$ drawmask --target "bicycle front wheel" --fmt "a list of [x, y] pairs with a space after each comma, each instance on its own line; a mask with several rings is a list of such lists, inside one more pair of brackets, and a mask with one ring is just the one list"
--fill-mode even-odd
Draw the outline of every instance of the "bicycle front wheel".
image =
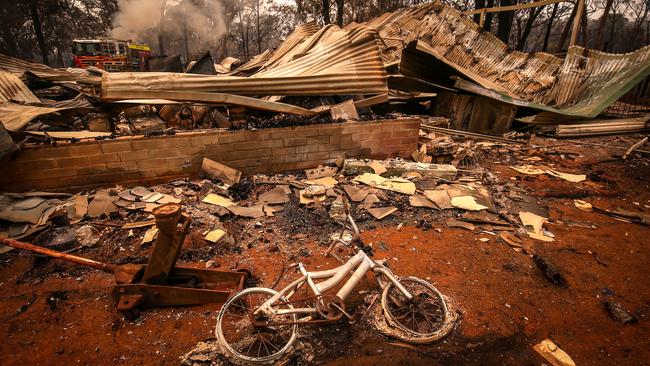
[[[297, 332], [296, 314], [274, 316], [262, 319], [252, 313], [259, 307], [278, 292], [267, 288], [250, 288], [239, 292], [225, 303], [219, 312], [215, 334], [222, 349], [227, 355], [249, 363], [270, 363], [276, 360], [289, 350], [296, 338]], [[291, 304], [286, 304], [273, 307], [277, 309], [292, 309]], [[282, 298], [278, 301], [287, 301]]]
[[385, 316], [395, 325], [410, 335], [407, 340], [413, 342], [414, 338], [424, 340], [438, 335], [439, 331], [446, 327], [450, 317], [447, 305], [441, 293], [429, 283], [416, 277], [403, 277], [398, 280], [410, 293], [414, 297], [409, 301], [404, 294], [391, 283], [386, 286], [382, 294], [382, 306]]

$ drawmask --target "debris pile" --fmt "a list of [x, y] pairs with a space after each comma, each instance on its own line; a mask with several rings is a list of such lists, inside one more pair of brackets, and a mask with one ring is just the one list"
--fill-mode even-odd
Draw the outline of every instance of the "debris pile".
[[[511, 51], [499, 40], [484, 33], [478, 25], [449, 6], [435, 2], [408, 7], [362, 23], [352, 23], [342, 28], [331, 24], [319, 29], [314, 22], [299, 25], [275, 50], [269, 50], [234, 68], [238, 61], [229, 57], [216, 65], [208, 53], [181, 72], [110, 73], [93, 67], [85, 69], [57, 69], [0, 55], [0, 120], [15, 141], [50, 142], [54, 140], [104, 139], [120, 135], [139, 134], [152, 135], [207, 128], [251, 128], [377, 118], [391, 114], [431, 115], [437, 112], [452, 118], [451, 127], [467, 130], [479, 128], [488, 133], [507, 131], [513, 119], [526, 125], [535, 125], [538, 133], [555, 133], [560, 136], [573, 136], [636, 132], [647, 129], [650, 116], [644, 108], [637, 108], [634, 116], [615, 113], [611, 106], [650, 72], [650, 47], [623, 55], [609, 55], [572, 46], [564, 59], [545, 54], [528, 54]], [[468, 116], [473, 120], [499, 105], [525, 108], [502, 121], [489, 119], [479, 127], [463, 125], [459, 122]], [[428, 154], [441, 163], [460, 147], [434, 140], [437, 147]], [[458, 96], [460, 92], [472, 94], [466, 98], [485, 98], [471, 110], [465, 110], [459, 98], [436, 99], [437, 92]], [[449, 69], [451, 73], [430, 73], [436, 65]], [[602, 76], [616, 74], [616, 79]]]

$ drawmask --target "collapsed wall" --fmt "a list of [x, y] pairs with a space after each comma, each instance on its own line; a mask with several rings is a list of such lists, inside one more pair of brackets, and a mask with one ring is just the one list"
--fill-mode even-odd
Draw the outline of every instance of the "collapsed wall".
[[146, 137], [140, 136], [126, 136], [111, 140], [71, 143], [28, 148], [17, 153], [13, 159], [0, 165], [5, 174], [0, 175], [0, 190], [18, 192], [33, 190], [71, 190], [101, 185], [118, 184], [150, 185], [171, 179], [197, 175], [204, 157], [214, 160], [240, 170], [246, 174], [271, 173], [316, 167], [320, 164], [333, 162], [344, 152], [350, 157], [384, 159], [392, 157], [407, 157], [417, 148], [420, 120], [415, 118], [362, 122], [352, 122], [254, 130], [209, 130], [177, 133], [171, 136]]

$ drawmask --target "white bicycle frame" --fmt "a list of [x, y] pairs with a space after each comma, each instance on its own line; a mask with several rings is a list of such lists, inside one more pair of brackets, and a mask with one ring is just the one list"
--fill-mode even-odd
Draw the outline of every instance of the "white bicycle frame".
[[[302, 277], [294, 281], [262, 304], [259, 308], [255, 310], [254, 315], [261, 314], [269, 316], [274, 315], [299, 314], [299, 313], [308, 314], [318, 313], [318, 309], [309, 307], [297, 308], [288, 308], [284, 309], [274, 308], [273, 304], [282, 298], [285, 304], [306, 282], [314, 295], [318, 296], [339, 284], [350, 272], [354, 271], [348, 280], [337, 292], [336, 296], [343, 302], [359, 282], [371, 268], [376, 273], [383, 274], [409, 301], [413, 297], [409, 292], [387, 268], [383, 265], [383, 261], [376, 261], [367, 256], [365, 252], [360, 249], [357, 254], [352, 257], [344, 264], [336, 268], [324, 271], [308, 272], [300, 262], [297, 267], [302, 275]], [[319, 283], [315, 283], [314, 280], [320, 280], [326, 279]]]

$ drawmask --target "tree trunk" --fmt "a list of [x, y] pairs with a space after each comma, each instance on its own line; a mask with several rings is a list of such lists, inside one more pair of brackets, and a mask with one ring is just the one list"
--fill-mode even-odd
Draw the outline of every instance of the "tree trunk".
[[[8, 22], [0, 22], [0, 26], [2, 30], [2, 36], [5, 44], [5, 48], [1, 51], [4, 52], [9, 56], [18, 58], [19, 56], [18, 52], [18, 48], [16, 44], [16, 38], [13, 34]], [[2, 19], [6, 19], [7, 15], [3, 10]]]
[[186, 62], [189, 63], [190, 61], [189, 56], [189, 42], [188, 37], [187, 20], [187, 16], [185, 16], [183, 22], [183, 38]]
[[596, 49], [603, 50], [605, 42], [604, 37], [604, 33], [607, 17], [611, 9], [614, 0], [607, 0], [604, 9], [603, 14], [600, 19], [597, 32], [597, 37], [595, 47]]
[[[494, 13], [486, 13], [485, 18], [484, 30], [490, 32], [491, 30]], [[494, 6], [494, 0], [487, 0], [487, 8], [495, 7]]]
[[529, 36], [535, 21], [539, 15], [543, 10], [545, 6], [541, 6], [537, 8], [531, 8], [529, 12], [529, 16], [527, 20], [520, 38], [519, 39], [516, 48], [518, 50], [523, 51], [525, 47], [526, 42]]
[[336, 18], [337, 24], [339, 27], [343, 27], [344, 9], [344, 0], [336, 0], [337, 8]]
[[303, 0], [296, 0], [296, 11], [298, 19], [302, 22], [305, 22], [306, 19], [305, 16], [306, 15], [303, 8]]
[[160, 56], [164, 56], [166, 55], [165, 51], [164, 42], [164, 30], [165, 16], [164, 18], [165, 12], [165, 8], [166, 0], [162, 0], [161, 5], [161, 11], [159, 23], [158, 28], [158, 40], [159, 54]]
[[324, 24], [327, 25], [331, 23], [330, 16], [330, 4], [329, 0], [322, 0], [322, 15]]
[[588, 46], [588, 22], [587, 9], [585, 5], [582, 15], [581, 25], [583, 40], [583, 47], [587, 48]]
[[[497, 37], [505, 43], [508, 44], [512, 25], [514, 17], [514, 11], [505, 11], [503, 12], [499, 12], [497, 16], [498, 18], [498, 22]], [[514, 4], [516, 0], [501, 0], [500, 3], [501, 6], [509, 6]]]
[[[475, 8], [476, 10], [485, 8], [486, 2], [486, 0], [475, 0]], [[474, 14], [474, 22], [478, 24], [480, 21], [480, 14]]]
[[552, 28], [553, 22], [556, 15], [559, 4], [560, 3], [555, 3], [552, 11], [546, 31], [542, 48], [542, 51], [545, 52], [547, 51], [550, 35]]
[[30, 5], [30, 15], [33, 25], [36, 37], [41, 53], [43, 65], [44, 64], [49, 66], [48, 53], [43, 32], [42, 27], [42, 23], [35, 3], [33, 1]]
[[257, 48], [257, 53], [260, 54], [261, 52], [261, 46], [260, 25], [260, 0], [256, 0], [256, 28]]
[[611, 50], [613, 50], [614, 41], [614, 37], [616, 26], [617, 21], [616, 12], [612, 12], [611, 26], [610, 29], [608, 40], [605, 44], [604, 51], [611, 52]]
[[557, 47], [557, 52], [559, 52], [563, 50], [564, 44], [565, 43], [567, 39], [578, 8], [578, 2], [576, 2], [573, 9], [571, 14], [567, 20], [563, 31], [561, 37], [560, 41]]
[[644, 10], [642, 17], [636, 22], [635, 21], [635, 26], [634, 26], [632, 35], [633, 43], [633, 47], [634, 49], [638, 48], [643, 45], [637, 45], [637, 41], [642, 38], [642, 30], [641, 28], [647, 17], [648, 13], [650, 10], [650, 4], [646, 4]]

